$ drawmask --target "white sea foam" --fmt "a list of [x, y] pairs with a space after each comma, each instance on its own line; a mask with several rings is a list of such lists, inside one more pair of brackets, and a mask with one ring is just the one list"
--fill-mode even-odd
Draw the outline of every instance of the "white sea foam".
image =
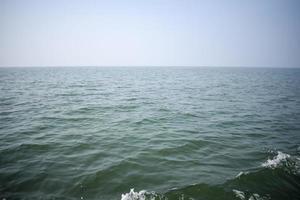
[[[146, 200], [146, 193], [148, 193], [144, 190], [137, 192], [134, 191], [134, 188], [130, 189], [130, 192], [125, 194], [122, 194], [121, 199], [122, 200]], [[154, 197], [150, 197], [150, 200], [154, 200]], [[148, 197], [147, 199], [149, 199]]]
[[236, 176], [236, 178], [238, 178], [242, 176], [242, 175], [246, 175], [250, 173], [248, 172], [241, 172], [243, 171], [239, 172]]
[[245, 199], [252, 200], [266, 200], [270, 199], [269, 197], [265, 196], [260, 196], [260, 195], [256, 193], [250, 194], [245, 194], [245, 192], [237, 190], [233, 189], [235, 190], [232, 190], [236, 197], [242, 200], [247, 200]]
[[250, 200], [265, 200], [270, 198], [265, 197], [261, 197], [261, 196], [255, 193], [251, 195], [249, 199]]
[[261, 165], [264, 167], [269, 168], [275, 169], [273, 168], [275, 168], [283, 162], [284, 162], [291, 156], [288, 154], [283, 153], [279, 151], [277, 152], [278, 154], [274, 157], [272, 158], [274, 159], [269, 159]]
[[232, 191], [233, 191], [236, 197], [241, 199], [242, 200], [246, 199], [245, 198], [245, 193], [241, 191], [233, 189]]

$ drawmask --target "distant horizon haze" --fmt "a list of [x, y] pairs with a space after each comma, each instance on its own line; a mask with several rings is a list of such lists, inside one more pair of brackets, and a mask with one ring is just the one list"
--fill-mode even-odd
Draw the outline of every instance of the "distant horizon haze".
[[154, 66], [142, 65], [117, 65], [111, 66], [83, 65], [64, 65], [66, 66], [58, 65], [54, 65], [50, 66], [44, 65], [36, 66], [38, 65], [26, 65], [22, 66], [22, 65], [17, 66], [13, 66], [9, 65], [11, 66], [0, 66], [0, 68], [268, 68], [281, 69], [285, 68], [290, 69], [299, 69], [300, 67], [298, 66], [211, 66], [199, 66], [193, 65], [195, 66], [190, 65], [182, 66], [176, 66], [158, 65]]

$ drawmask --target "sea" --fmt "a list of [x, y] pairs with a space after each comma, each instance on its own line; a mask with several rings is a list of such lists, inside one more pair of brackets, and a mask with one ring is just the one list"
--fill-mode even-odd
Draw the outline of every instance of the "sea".
[[0, 67], [0, 200], [36, 199], [57, 200], [240, 200], [300, 200], [300, 68], [227, 67], [183, 67]]

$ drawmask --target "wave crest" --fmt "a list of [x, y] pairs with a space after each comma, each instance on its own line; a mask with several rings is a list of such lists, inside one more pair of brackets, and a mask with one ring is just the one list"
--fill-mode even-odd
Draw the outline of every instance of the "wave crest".
[[245, 193], [245, 192], [233, 189], [234, 190], [232, 190], [235, 195], [235, 197], [236, 197], [242, 200], [247, 200], [245, 199], [252, 200], [269, 200], [270, 198], [271, 197], [264, 196], [260, 196], [260, 195], [256, 193], [250, 194]]
[[[129, 193], [123, 194], [121, 200], [188, 200], [205, 199], [209, 200], [218, 199], [230, 200], [234, 199], [247, 200], [266, 200], [297, 199], [300, 195], [300, 185], [299, 181], [300, 169], [300, 159], [299, 157], [278, 151], [276, 155], [268, 159], [256, 170], [252, 171], [239, 172], [234, 178], [230, 179], [223, 183], [215, 185], [211, 185], [202, 183], [190, 185], [182, 188], [178, 188], [167, 191], [163, 193], [148, 192], [144, 190], [136, 192], [132, 188]], [[280, 188], [280, 190], [276, 190], [276, 188]]]
[[269, 159], [261, 165], [264, 167], [274, 169], [278, 166], [279, 166], [283, 163], [287, 161], [288, 158], [290, 158], [290, 155], [282, 152], [278, 151], [276, 156], [275, 156], [271, 159]]
[[143, 190], [139, 192], [135, 192], [134, 189], [135, 188], [131, 188], [129, 193], [122, 194], [121, 200], [145, 200], [145, 190]]

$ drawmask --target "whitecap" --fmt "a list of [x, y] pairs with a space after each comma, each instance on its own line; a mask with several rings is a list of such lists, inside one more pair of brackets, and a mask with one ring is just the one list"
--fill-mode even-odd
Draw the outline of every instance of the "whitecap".
[[267, 196], [260, 196], [259, 194], [255, 193], [250, 194], [248, 193], [246, 194], [245, 192], [233, 189], [234, 190], [232, 190], [236, 197], [242, 200], [247, 200], [245, 199], [252, 200], [268, 200], [271, 199]]
[[135, 192], [133, 187], [131, 190], [130, 188], [130, 192], [125, 194], [122, 194], [121, 199], [122, 200], [145, 200], [145, 191], [143, 190], [139, 192]]
[[269, 200], [270, 198], [271, 197], [265, 196], [260, 196], [259, 194], [253, 193], [255, 194], [252, 194], [248, 200]]
[[276, 156], [274, 157], [272, 158], [274, 159], [269, 159], [261, 165], [264, 167], [269, 168], [275, 169], [273, 168], [275, 168], [283, 162], [285, 162], [290, 156], [289, 154], [283, 153], [279, 151], [278, 151]]
[[236, 176], [236, 178], [238, 178], [242, 176], [242, 175], [246, 175], [250, 173], [248, 172], [241, 172], [243, 171], [239, 172]]
[[242, 200], [246, 199], [245, 198], [245, 193], [241, 191], [233, 189], [232, 191], [233, 191], [236, 197], [241, 199]]

